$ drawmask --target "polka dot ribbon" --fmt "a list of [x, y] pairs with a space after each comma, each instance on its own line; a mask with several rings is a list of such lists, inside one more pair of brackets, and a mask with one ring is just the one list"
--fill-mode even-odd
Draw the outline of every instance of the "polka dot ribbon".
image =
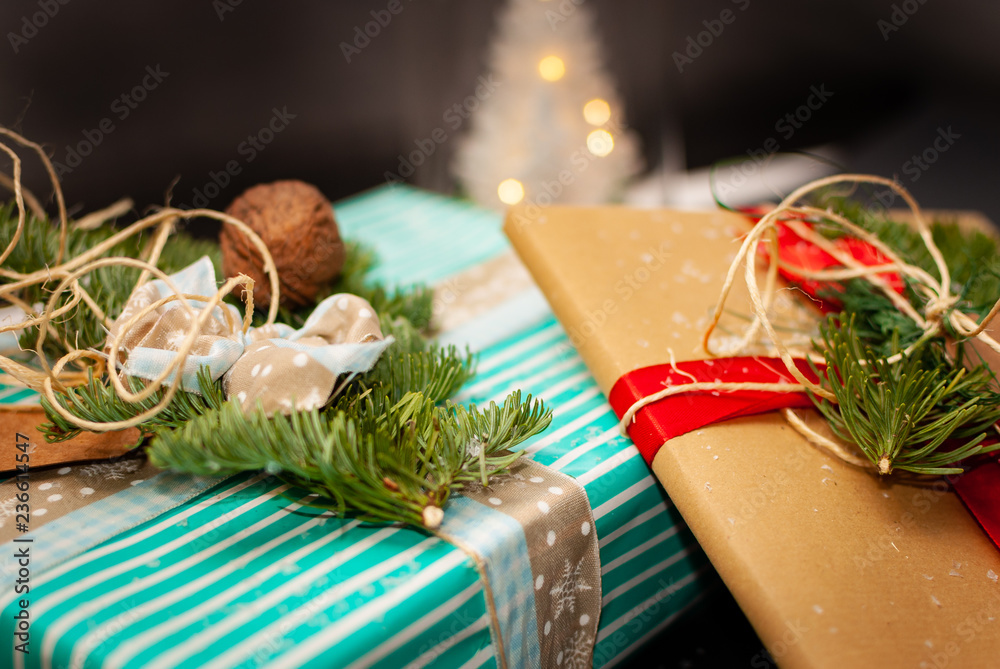
[[[382, 335], [377, 314], [367, 301], [355, 295], [336, 294], [320, 302], [300, 330], [281, 323], [241, 331], [242, 315], [231, 305], [218, 306], [196, 335], [194, 345], [181, 370], [181, 388], [199, 393], [198, 370], [206, 366], [214, 380], [221, 378], [228, 398], [237, 400], [244, 409], [251, 409], [260, 404], [266, 413], [307, 410], [323, 406], [331, 396], [340, 375], [368, 372], [393, 340]], [[191, 328], [191, 314], [174, 300], [148, 313], [130, 328], [124, 340], [121, 364], [126, 374], [148, 380], [156, 379], [176, 358], [178, 350]], [[216, 293], [214, 268], [210, 258], [203, 258], [170, 277], [180, 292], [186, 295], [210, 296]], [[143, 308], [173, 293], [164, 282], [158, 280], [147, 283], [136, 289], [110, 330], [109, 342], [117, 335], [123, 324]], [[204, 303], [189, 299], [190, 306], [198, 312]]]

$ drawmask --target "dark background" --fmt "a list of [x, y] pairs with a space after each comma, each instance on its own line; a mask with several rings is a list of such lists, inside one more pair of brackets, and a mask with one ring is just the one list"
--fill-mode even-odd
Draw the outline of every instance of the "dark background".
[[[173, 203], [184, 205], [233, 159], [243, 170], [207, 204], [222, 208], [244, 188], [261, 181], [295, 177], [316, 183], [333, 200], [383, 182], [385, 172], [441, 123], [443, 112], [473, 92], [479, 75], [488, 71], [487, 49], [498, 0], [402, 0], [404, 9], [348, 64], [341, 49], [386, 1], [261, 3], [248, 0], [181, 0], [153, 3], [69, 0], [14, 52], [10, 34], [26, 35], [24, 21], [41, 11], [39, 1], [4, 0], [0, 8], [0, 122], [47, 146], [56, 161], [108, 117], [116, 128], [63, 180], [68, 202], [88, 212], [127, 194], [140, 205], [161, 204], [170, 182], [180, 176]], [[595, 11], [608, 66], [625, 104], [627, 119], [642, 138], [647, 167], [694, 168], [761, 147], [767, 138], [777, 136], [784, 150], [833, 144], [845, 168], [899, 176], [927, 207], [977, 208], [1000, 221], [998, 103], [1000, 99], [1000, 3], [990, 0], [687, 1], [586, 0]], [[807, 100], [811, 86], [824, 86], [834, 95], [788, 142], [776, 134], [775, 123]], [[451, 136], [409, 181], [441, 192], [454, 192], [448, 161], [456, 143]], [[673, 57], [727, 7], [737, 16], [696, 60], [679, 72]], [[296, 116], [251, 163], [237, 147], [267, 124], [276, 107]], [[142, 81], [147, 65], [170, 74], [122, 121], [111, 104]], [[931, 146], [941, 127], [961, 136], [915, 181], [902, 170], [907, 161]], [[47, 193], [36, 161], [27, 160], [27, 182], [43, 196]], [[892, 22], [894, 8], [907, 21], [886, 36], [878, 21]]]

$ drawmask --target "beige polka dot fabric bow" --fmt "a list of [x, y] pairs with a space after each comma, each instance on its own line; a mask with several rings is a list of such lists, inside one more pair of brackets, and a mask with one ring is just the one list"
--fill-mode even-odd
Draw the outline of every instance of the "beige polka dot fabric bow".
[[[268, 413], [314, 409], [327, 403], [340, 377], [369, 371], [393, 339], [383, 337], [377, 315], [366, 299], [350, 294], [336, 294], [319, 303], [300, 330], [281, 323], [242, 331], [240, 313], [230, 305], [216, 307], [213, 314], [198, 329], [193, 346], [181, 369], [181, 387], [191, 392], [199, 392], [198, 370], [207, 366], [213, 380], [223, 379], [223, 387], [228, 398], [237, 400], [245, 410], [260, 406]], [[180, 347], [192, 328], [192, 316], [178, 301], [160, 305], [129, 327], [119, 359], [126, 374], [153, 381], [175, 360]], [[209, 258], [204, 258], [170, 277], [182, 294], [208, 296], [215, 292], [214, 269]], [[151, 281], [134, 292], [122, 313], [110, 328], [111, 342], [132, 314], [173, 293], [163, 281]], [[192, 299], [189, 303], [198, 313], [201, 303]]]

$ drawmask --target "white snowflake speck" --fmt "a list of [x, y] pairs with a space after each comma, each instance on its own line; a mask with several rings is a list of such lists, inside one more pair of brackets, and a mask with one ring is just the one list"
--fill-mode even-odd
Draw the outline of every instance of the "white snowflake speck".
[[474, 457], [478, 457], [480, 453], [482, 446], [482, 442], [476, 437], [472, 437], [466, 446], [466, 451], [469, 456]]

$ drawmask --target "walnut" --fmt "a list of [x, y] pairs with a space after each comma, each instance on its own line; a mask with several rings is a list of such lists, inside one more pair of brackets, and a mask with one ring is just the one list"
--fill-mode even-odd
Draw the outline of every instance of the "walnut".
[[[281, 305], [294, 308], [313, 304], [320, 288], [339, 274], [345, 262], [345, 248], [329, 202], [317, 188], [301, 181], [287, 180], [254, 186], [235, 199], [225, 212], [244, 222], [260, 236], [273, 257], [279, 276]], [[257, 308], [266, 309], [270, 299], [270, 282], [263, 270], [263, 261], [259, 252], [238, 228], [224, 224], [220, 238], [223, 261], [223, 272], [227, 278], [242, 273], [254, 279], [254, 303]]]

